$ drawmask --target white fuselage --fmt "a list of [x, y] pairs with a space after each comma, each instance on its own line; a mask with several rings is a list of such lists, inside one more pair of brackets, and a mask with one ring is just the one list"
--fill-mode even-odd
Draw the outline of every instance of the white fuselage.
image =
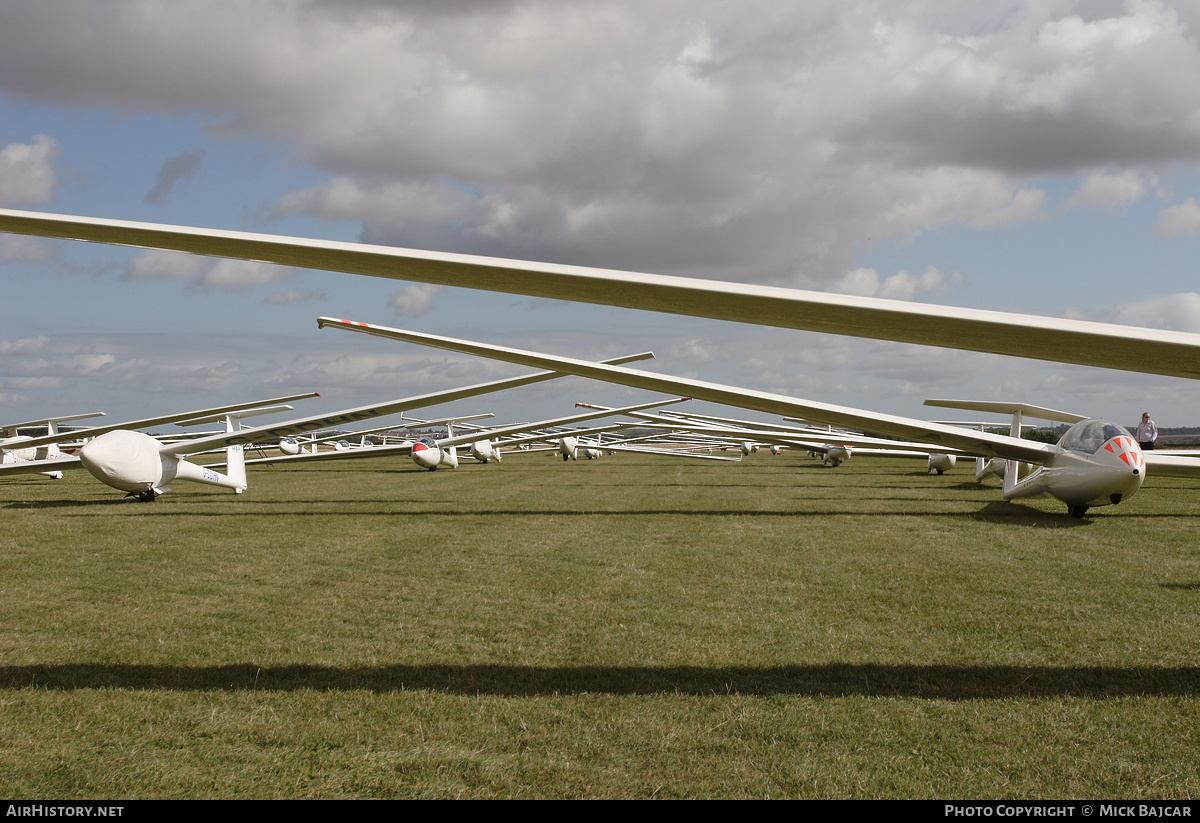
[[927, 472], [935, 472], [940, 475], [954, 468], [956, 464], [956, 456], [952, 454], [929, 453], [927, 464]]
[[137, 431], [117, 430], [96, 437], [83, 445], [79, 451], [80, 460], [85, 469], [99, 481], [113, 488], [133, 494], [146, 495], [159, 494], [167, 490], [167, 484], [176, 479], [182, 479], [233, 488], [237, 491], [244, 489], [246, 485], [204, 467], [190, 463], [183, 458], [161, 452], [162, 444], [153, 437]]
[[1140, 489], [1145, 477], [1145, 460], [1137, 443], [1126, 430], [1108, 421], [1093, 418], [1075, 424], [1061, 439], [1052, 458], [1025, 477], [1019, 477], [1019, 468], [1014, 461], [1006, 461], [1004, 496], [1006, 500], [1048, 494], [1064, 502], [1073, 510], [1116, 504], [1130, 497]]
[[484, 463], [492, 461], [501, 462], [501, 454], [499, 449], [495, 447], [489, 439], [482, 439], [471, 444], [470, 449], [471, 456]]
[[443, 466], [456, 469], [458, 465], [456, 449], [452, 447], [448, 449], [441, 449], [436, 442], [427, 438], [412, 443], [412, 458], [416, 464], [431, 471]]
[[[23, 463], [43, 459], [56, 459], [70, 456], [60, 450], [55, 443], [45, 447], [20, 448], [20, 443], [32, 439], [26, 436], [15, 436], [0, 441], [0, 463], [5, 464]], [[54, 479], [61, 479], [64, 474], [60, 471], [51, 471], [38, 473]], [[39, 456], [38, 451], [45, 452]]]
[[578, 442], [577, 438], [571, 437], [564, 437], [559, 439], [559, 449], [564, 461], [578, 459]]
[[823, 458], [823, 462], [828, 463], [834, 467], [838, 467], [842, 463], [850, 459], [853, 448], [849, 445], [831, 445], [826, 448]]

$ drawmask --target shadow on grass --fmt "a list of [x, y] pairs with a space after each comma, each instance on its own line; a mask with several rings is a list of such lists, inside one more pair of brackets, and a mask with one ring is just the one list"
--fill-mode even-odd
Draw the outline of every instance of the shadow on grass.
[[760, 668], [655, 667], [619, 666], [542, 667], [511, 665], [400, 665], [346, 668], [296, 665], [268, 668], [248, 664], [202, 667], [78, 664], [0, 667], [0, 688], [57, 690], [110, 689], [195, 691], [368, 691], [381, 693], [409, 690], [469, 695], [514, 696], [572, 695], [576, 694], [647, 695], [659, 694], [845, 697], [861, 696], [956, 700], [1073, 697], [1099, 699], [1141, 696], [1200, 696], [1200, 668], [1039, 667], [838, 664]]
[[[127, 514], [132, 517], [203, 518], [256, 518], [403, 517], [407, 519], [430, 518], [528, 517], [605, 518], [674, 516], [690, 518], [815, 518], [831, 516], [895, 518], [916, 518], [934, 520], [971, 520], [1013, 525], [1050, 526], [1058, 528], [1074, 528], [1088, 526], [1092, 518], [1073, 519], [1064, 514], [1029, 510], [1012, 511], [1002, 504], [1000, 508], [987, 507], [974, 511], [918, 512], [905, 510], [893, 511], [869, 511], [816, 506], [809, 510], [768, 511], [752, 509], [697, 511], [690, 509], [579, 509], [432, 509], [426, 510], [353, 508], [362, 505], [360, 501], [324, 501], [307, 501], [311, 505], [324, 507], [308, 511], [297, 511], [289, 506], [306, 501], [290, 501], [276, 512], [259, 507], [246, 511], [234, 511], [225, 507], [209, 510], [141, 506], [131, 503], [128, 511], [96, 513], [82, 511], [70, 513], [72, 517], [87, 518], [110, 517]], [[340, 503], [348, 505], [344, 511], [327, 508]], [[26, 506], [11, 504], [6, 508], [21, 508]], [[82, 507], [93, 504], [76, 503]], [[1157, 515], [1138, 515], [1151, 518]]]
[[126, 505], [138, 502], [124, 497], [113, 497], [114, 498], [80, 499], [67, 499], [40, 501], [15, 501], [5, 504], [4, 508], [11, 509], [28, 509], [32, 510], [62, 508], [72, 508], [90, 506], [97, 506]]

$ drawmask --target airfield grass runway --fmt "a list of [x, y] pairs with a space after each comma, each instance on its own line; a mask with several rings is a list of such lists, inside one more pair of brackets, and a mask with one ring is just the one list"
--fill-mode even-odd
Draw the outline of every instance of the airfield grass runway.
[[972, 484], [967, 466], [944, 477], [922, 475], [916, 461], [858, 459], [832, 470], [796, 455], [756, 455], [736, 465], [626, 455], [570, 465], [536, 454], [428, 474], [403, 461], [253, 470], [244, 496], [183, 482], [153, 505], [129, 501], [80, 472], [61, 480], [0, 480], [3, 635], [0, 639], [0, 793], [20, 798], [529, 797], [721, 797], [1194, 798], [1200, 795], [1200, 498], [1194, 489], [1153, 478], [1136, 498], [1074, 521], [1055, 500], [1000, 503], [998, 488]]

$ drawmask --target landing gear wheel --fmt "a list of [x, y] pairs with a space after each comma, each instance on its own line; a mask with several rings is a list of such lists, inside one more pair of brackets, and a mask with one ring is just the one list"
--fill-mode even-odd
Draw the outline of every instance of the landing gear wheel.
[[148, 489], [137, 493], [137, 499], [141, 502], [154, 502], [157, 496], [153, 489]]
[[1068, 515], [1073, 518], [1083, 518], [1088, 508], [1087, 506], [1074, 506], [1068, 505]]

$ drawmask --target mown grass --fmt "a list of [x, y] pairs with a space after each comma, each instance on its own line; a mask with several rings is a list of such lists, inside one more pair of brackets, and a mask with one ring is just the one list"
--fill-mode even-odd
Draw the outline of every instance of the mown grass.
[[0, 791], [16, 797], [1195, 797], [1200, 794], [1200, 567], [1195, 490], [1153, 478], [1136, 498], [1077, 522], [1053, 500], [1003, 504], [996, 489], [974, 485], [967, 472], [926, 478], [906, 462], [856, 459], [834, 471], [795, 456], [757, 456], [734, 466], [629, 456], [573, 465], [532, 455], [435, 474], [377, 462], [254, 472], [246, 496], [184, 483], [152, 505], [134, 503], [80, 473], [60, 482], [25, 479], [0, 481], [4, 528], [0, 537]]

